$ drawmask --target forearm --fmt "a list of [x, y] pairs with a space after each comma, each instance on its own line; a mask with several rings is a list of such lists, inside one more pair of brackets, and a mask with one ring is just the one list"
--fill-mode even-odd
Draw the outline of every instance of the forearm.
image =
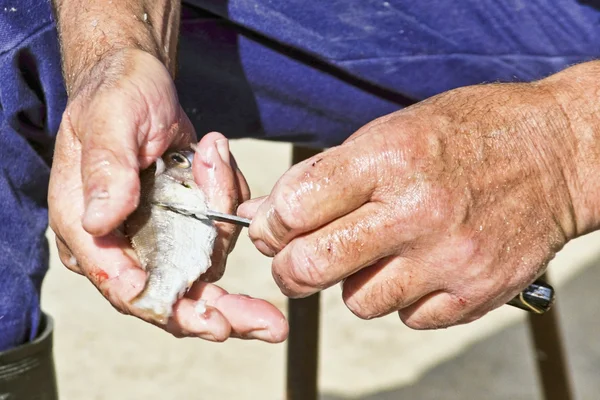
[[176, 50], [179, 31], [180, 9], [180, 0], [52, 0], [58, 27], [66, 86], [69, 93], [76, 87], [80, 76], [99, 62], [106, 55], [123, 49], [138, 49], [148, 52], [163, 62], [173, 76], [175, 70]]
[[547, 87], [553, 95], [562, 111], [566, 122], [563, 126], [566, 131], [565, 140], [561, 144], [564, 164], [563, 171], [569, 186], [569, 190], [572, 200], [577, 237], [600, 228], [600, 61], [593, 61], [574, 66], [540, 81], [541, 85]]

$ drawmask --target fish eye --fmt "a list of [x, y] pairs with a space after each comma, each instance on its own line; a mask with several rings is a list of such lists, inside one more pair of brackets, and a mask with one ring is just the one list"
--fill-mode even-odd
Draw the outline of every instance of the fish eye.
[[180, 168], [188, 168], [191, 166], [191, 162], [188, 159], [188, 158], [183, 155], [179, 153], [171, 153], [169, 157], [171, 161], [172, 161]]

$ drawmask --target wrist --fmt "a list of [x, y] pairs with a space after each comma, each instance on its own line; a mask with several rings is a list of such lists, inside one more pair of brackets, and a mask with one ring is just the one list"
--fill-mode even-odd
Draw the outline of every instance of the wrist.
[[553, 95], [557, 106], [562, 112], [562, 121], [554, 124], [560, 141], [556, 144], [560, 150], [560, 160], [563, 174], [567, 183], [572, 206], [572, 211], [574, 226], [574, 237], [580, 236], [600, 228], [600, 181], [599, 177], [600, 165], [600, 62], [589, 62], [571, 67], [539, 82], [539, 86], [544, 88]]
[[84, 2], [80, 0], [54, 0], [54, 5], [61, 47], [63, 70], [66, 87], [70, 96], [78, 91], [85, 81], [86, 77], [94, 74], [91, 70], [102, 70], [98, 65], [112, 63], [103, 61], [116, 55], [138, 50], [149, 54], [161, 61], [173, 76], [175, 71], [176, 46], [179, 28], [180, 2], [175, 0], [114, 0], [108, 8], [105, 1], [91, 0]]

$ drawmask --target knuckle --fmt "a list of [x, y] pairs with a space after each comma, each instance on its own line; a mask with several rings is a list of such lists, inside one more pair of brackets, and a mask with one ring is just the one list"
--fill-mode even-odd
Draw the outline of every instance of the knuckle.
[[389, 287], [390, 283], [383, 283], [365, 290], [359, 290], [346, 298], [345, 299], [346, 306], [359, 318], [367, 320], [383, 316], [398, 308], [398, 304], [403, 301], [394, 290]]
[[274, 265], [272, 271], [272, 276], [276, 284], [279, 288], [282, 294], [287, 297], [291, 297], [293, 294], [292, 292], [289, 284], [282, 274], [283, 273], [279, 272], [275, 264]]
[[274, 265], [272, 272], [272, 275], [275, 282], [283, 295], [289, 298], [300, 298], [305, 296], [304, 291], [289, 277], [289, 273], [284, 273], [278, 270], [278, 268]]
[[68, 246], [61, 237], [57, 235], [55, 238], [55, 244], [57, 248], [60, 261], [66, 268], [76, 273], [81, 274], [81, 268], [77, 260]]
[[357, 222], [354, 221], [340, 226], [335, 230], [318, 236], [315, 241], [315, 253], [320, 254], [328, 264], [343, 264], [347, 263], [351, 260], [359, 260], [362, 252], [363, 256], [374, 252], [374, 245], [369, 243], [377, 233], [376, 231], [380, 226], [377, 215], [372, 221], [367, 221], [361, 220]]
[[407, 300], [407, 297], [405, 293], [405, 289], [404, 284], [397, 282], [396, 278], [384, 281], [373, 290], [370, 295], [369, 302], [375, 308], [382, 314], [397, 310], [403, 307]]
[[278, 189], [274, 197], [273, 212], [272, 214], [274, 222], [283, 230], [288, 232], [300, 230], [304, 227], [304, 221], [302, 202], [302, 194], [298, 192], [297, 188], [292, 186], [290, 183], [283, 183]]
[[327, 266], [327, 262], [320, 260], [317, 254], [308, 250], [310, 246], [301, 240], [297, 240], [291, 247], [289, 259], [290, 278], [296, 283], [305, 286], [320, 288], [323, 287], [326, 282], [327, 277], [326, 272]]

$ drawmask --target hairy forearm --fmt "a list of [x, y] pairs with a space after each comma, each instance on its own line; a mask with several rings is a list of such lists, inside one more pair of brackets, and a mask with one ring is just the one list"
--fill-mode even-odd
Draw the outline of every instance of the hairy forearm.
[[161, 60], [173, 76], [175, 68], [177, 40], [179, 32], [180, 0], [52, 0], [59, 33], [65, 82], [69, 93], [77, 86], [80, 76], [93, 67], [108, 54], [125, 49], [137, 49], [145, 51]]
[[569, 191], [572, 199], [576, 230], [576, 235], [581, 235], [600, 229], [600, 61], [592, 61], [573, 66], [543, 80], [539, 83], [547, 87], [556, 100], [567, 122], [562, 125], [565, 132], [562, 144], [564, 171], [569, 186]]

